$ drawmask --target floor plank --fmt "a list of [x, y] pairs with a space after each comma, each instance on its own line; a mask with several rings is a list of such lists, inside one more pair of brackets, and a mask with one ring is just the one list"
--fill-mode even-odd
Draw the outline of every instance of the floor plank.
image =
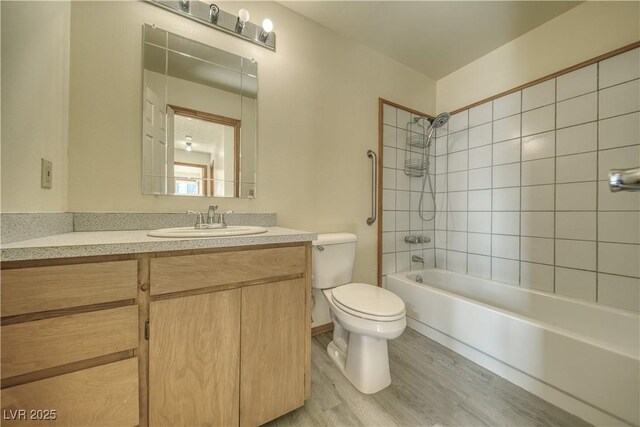
[[441, 345], [408, 328], [401, 337], [389, 342], [389, 356], [392, 379], [391, 386], [373, 395], [362, 394], [342, 375], [325, 352], [332, 336], [330, 332], [314, 337], [312, 343], [312, 390], [311, 397], [304, 406], [271, 422], [271, 426], [450, 426], [590, 426], [586, 422], [522, 389]]

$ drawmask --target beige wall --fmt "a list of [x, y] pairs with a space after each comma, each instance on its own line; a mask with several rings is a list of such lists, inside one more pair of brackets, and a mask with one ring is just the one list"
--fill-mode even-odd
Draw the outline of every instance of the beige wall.
[[[67, 159], [69, 87], [69, 30], [70, 4], [65, 2], [4, 2], [0, 3], [2, 17], [1, 28], [2, 91], [1, 192], [1, 212], [63, 212], [67, 210]], [[53, 189], [41, 189], [41, 157], [53, 162]]]
[[452, 111], [584, 61], [640, 40], [640, 3], [636, 1], [620, 2], [605, 2], [589, 1], [576, 7], [437, 81], [437, 111]]
[[350, 231], [358, 234], [360, 240], [354, 280], [374, 282], [376, 274], [376, 227], [366, 227], [365, 220], [370, 213], [370, 163], [365, 150], [377, 147], [378, 96], [430, 113], [435, 109], [435, 82], [400, 64], [336, 34], [273, 2], [222, 2], [221, 8], [234, 13], [242, 6], [251, 11], [251, 22], [260, 22], [267, 16], [274, 21], [279, 44], [275, 53], [185, 19], [144, 2], [73, 2], [71, 9], [71, 61], [69, 183], [69, 209], [73, 211], [126, 211], [165, 212], [192, 209], [205, 210], [211, 200], [186, 197], [142, 196], [141, 191], [141, 56], [142, 24], [146, 22], [245, 57], [255, 58], [259, 65], [259, 88], [258, 198], [254, 200], [216, 200], [223, 210], [277, 212], [279, 225], [316, 231]]

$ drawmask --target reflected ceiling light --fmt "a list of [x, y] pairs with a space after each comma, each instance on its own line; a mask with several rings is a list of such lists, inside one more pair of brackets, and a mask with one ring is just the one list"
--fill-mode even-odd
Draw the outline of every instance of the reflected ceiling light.
[[247, 10], [243, 8], [238, 11], [238, 17], [237, 19], [235, 31], [240, 34], [242, 33], [245, 27], [245, 25], [250, 18], [250, 14], [249, 14], [248, 10]]
[[209, 21], [212, 23], [216, 24], [218, 20], [220, 9], [215, 4], [211, 4], [209, 10]]
[[266, 42], [266, 41], [270, 34], [273, 30], [273, 23], [270, 19], [266, 18], [265, 18], [262, 23], [262, 29], [259, 37], [261, 42]]
[[192, 137], [188, 135], [185, 136], [186, 142], [186, 151], [192, 151]]
[[191, 11], [190, 10], [190, 1], [188, 0], [179, 0], [179, 5], [182, 11], [187, 12]]

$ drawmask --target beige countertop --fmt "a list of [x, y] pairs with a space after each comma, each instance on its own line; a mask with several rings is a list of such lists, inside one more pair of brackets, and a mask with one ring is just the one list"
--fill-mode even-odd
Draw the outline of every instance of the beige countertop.
[[202, 249], [312, 241], [317, 238], [317, 234], [309, 232], [278, 227], [267, 227], [267, 233], [242, 236], [203, 238], [165, 238], [151, 237], [146, 234], [151, 230], [112, 231], [72, 232], [5, 244], [1, 245], [1, 254], [0, 258], [1, 262], [14, 261], [95, 256]]

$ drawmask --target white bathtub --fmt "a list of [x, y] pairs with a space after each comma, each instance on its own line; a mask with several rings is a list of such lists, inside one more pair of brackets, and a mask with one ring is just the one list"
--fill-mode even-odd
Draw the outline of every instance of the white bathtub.
[[[437, 269], [399, 273], [387, 277], [386, 287], [402, 298], [407, 306], [408, 326], [458, 352], [535, 394], [592, 423], [602, 425], [638, 425], [640, 421], [640, 360], [639, 356], [640, 320], [638, 313], [575, 300], [479, 278]], [[424, 284], [415, 282], [417, 274], [422, 276]]]

